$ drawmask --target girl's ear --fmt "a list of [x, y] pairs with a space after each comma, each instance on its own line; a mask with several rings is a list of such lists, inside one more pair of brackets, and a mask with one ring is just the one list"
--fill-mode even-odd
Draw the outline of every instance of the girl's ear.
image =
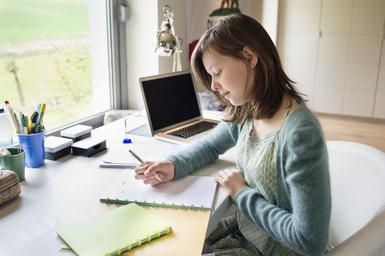
[[244, 47], [242, 51], [245, 57], [249, 60], [250, 66], [251, 68], [255, 68], [255, 67], [258, 62], [258, 57], [256, 53], [254, 53], [252, 49], [248, 47]]

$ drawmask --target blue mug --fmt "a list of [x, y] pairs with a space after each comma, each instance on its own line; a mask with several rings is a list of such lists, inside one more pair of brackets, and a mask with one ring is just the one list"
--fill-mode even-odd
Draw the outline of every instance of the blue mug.
[[19, 142], [22, 148], [24, 149], [25, 153], [25, 163], [26, 167], [32, 168], [36, 168], [40, 167], [44, 165], [45, 156], [44, 137], [44, 132], [40, 132], [42, 133], [32, 134], [18, 134]]

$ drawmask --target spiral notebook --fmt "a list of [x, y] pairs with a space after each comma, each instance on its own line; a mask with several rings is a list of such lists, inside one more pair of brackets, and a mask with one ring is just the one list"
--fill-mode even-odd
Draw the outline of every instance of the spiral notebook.
[[117, 255], [160, 237], [171, 232], [171, 226], [161, 218], [151, 212], [147, 209], [135, 204], [130, 204], [112, 210], [102, 217], [92, 219], [87, 222], [64, 227], [57, 229], [57, 234], [75, 251], [77, 255], [83, 256], [106, 255]]
[[100, 201], [107, 203], [114, 203], [127, 204], [133, 202], [143, 205], [163, 207], [192, 209], [210, 210], [212, 206], [217, 184], [213, 177], [199, 176], [189, 176], [170, 182], [160, 184], [156, 186], [146, 185], [141, 181], [134, 179], [134, 172], [129, 172], [129, 173], [120, 178], [118, 182], [114, 184], [101, 196]]

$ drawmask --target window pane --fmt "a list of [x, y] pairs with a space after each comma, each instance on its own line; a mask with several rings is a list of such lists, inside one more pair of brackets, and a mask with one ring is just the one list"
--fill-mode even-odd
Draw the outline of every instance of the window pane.
[[110, 82], [108, 70], [109, 53], [107, 45], [106, 2], [98, 0], [11, 0], [0, 0], [0, 97], [2, 101], [9, 100], [13, 108], [30, 116], [40, 103], [47, 103], [47, 108], [44, 123], [46, 130], [95, 114], [110, 109]]

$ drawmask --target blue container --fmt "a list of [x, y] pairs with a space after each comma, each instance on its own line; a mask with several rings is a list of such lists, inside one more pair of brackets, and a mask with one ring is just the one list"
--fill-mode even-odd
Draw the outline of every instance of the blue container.
[[45, 156], [44, 137], [44, 132], [41, 133], [24, 135], [22, 134], [18, 134], [20, 146], [24, 149], [25, 153], [25, 163], [26, 167], [32, 168], [36, 168], [40, 167], [44, 165]]

